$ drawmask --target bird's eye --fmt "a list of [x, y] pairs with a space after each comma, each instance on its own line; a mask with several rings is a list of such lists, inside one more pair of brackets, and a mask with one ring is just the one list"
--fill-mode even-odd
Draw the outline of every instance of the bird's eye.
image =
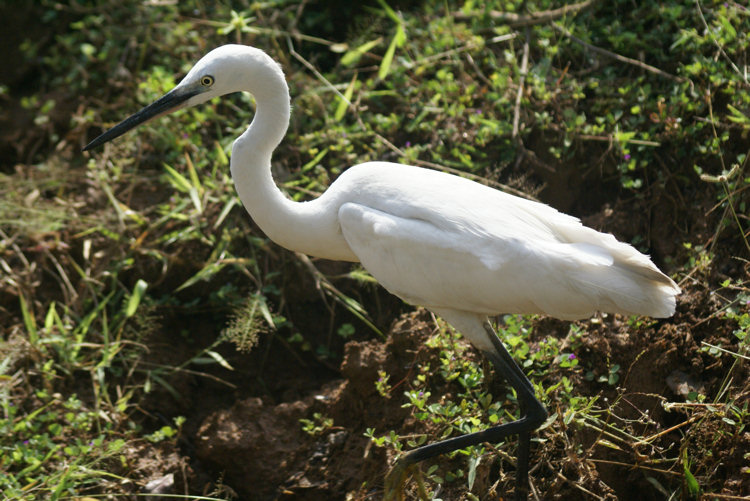
[[214, 77], [209, 75], [206, 75], [202, 77], [200, 81], [201, 85], [205, 86], [206, 87], [210, 87], [214, 82]]

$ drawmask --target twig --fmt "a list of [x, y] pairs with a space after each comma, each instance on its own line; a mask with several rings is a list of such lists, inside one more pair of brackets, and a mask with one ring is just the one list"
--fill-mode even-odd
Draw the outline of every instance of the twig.
[[[585, 493], [597, 500], [602, 501], [605, 499], [599, 496], [587, 489], [582, 486], [578, 483], [572, 481], [563, 475], [559, 472], [556, 472], [556, 476], [560, 479], [566, 482], [575, 488], [580, 490]], [[552, 467], [551, 463], [548, 460], [548, 466]]]
[[[249, 33], [266, 35], [270, 37], [283, 36], [294, 38], [295, 40], [313, 43], [330, 47], [336, 43], [336, 42], [321, 38], [304, 34], [294, 30], [290, 31], [273, 28], [266, 28], [254, 25]], [[225, 22], [216, 21], [190, 17], [185, 17], [184, 19], [196, 25], [203, 25], [217, 28], [221, 28], [226, 26]]]
[[43, 252], [48, 259], [54, 264], [60, 278], [61, 284], [61, 288], [66, 299], [66, 304], [70, 304], [74, 300], [78, 299], [78, 294], [70, 279], [58, 260], [46, 247]]
[[351, 101], [348, 99], [327, 79], [308, 61], [296, 51], [292, 43], [291, 38], [287, 38], [288, 45], [290, 54], [301, 63], [319, 79], [322, 83], [350, 106], [352, 105]]
[[551, 172], [555, 172], [555, 168], [548, 165], [540, 159], [537, 156], [533, 151], [526, 149], [519, 134], [520, 120], [520, 107], [526, 78], [528, 71], [528, 64], [530, 33], [528, 26], [525, 31], [525, 35], [520, 72], [520, 78], [515, 101], [512, 128], [512, 140], [520, 150], [520, 154], [516, 160], [516, 165], [520, 164], [523, 160], [527, 160], [534, 166]]
[[522, 160], [527, 160], [534, 167], [543, 169], [549, 172], [556, 172], [556, 168], [548, 164], [539, 158], [534, 151], [528, 149], [522, 144], [520, 144], [522, 154], [519, 158], [519, 162]]
[[529, 44], [530, 32], [528, 28], [526, 28], [520, 72], [520, 78], [515, 102], [512, 129], [512, 139], [515, 140], [518, 138], [520, 115], [520, 108], [528, 67]]
[[722, 348], [722, 347], [711, 344], [701, 340], [701, 344], [717, 350], [735, 357], [739, 357], [750, 361], [750, 357], [739, 353], [733, 352], [729, 350]]
[[636, 66], [644, 70], [669, 79], [680, 82], [688, 81], [687, 79], [679, 76], [673, 75], [655, 67], [634, 59], [626, 57], [604, 49], [595, 46], [584, 41], [570, 33], [568, 30], [556, 23], [550, 23], [553, 28], [568, 38], [590, 50], [597, 53], [624, 63]]
[[606, 464], [626, 467], [632, 469], [636, 469], [653, 471], [659, 473], [666, 475], [681, 476], [681, 473], [655, 468], [645, 466], [637, 464], [631, 464], [617, 461], [592, 458], [587, 460], [596, 463]]
[[[566, 5], [561, 8], [537, 12], [533, 12], [527, 15], [523, 15], [515, 13], [492, 10], [488, 14], [491, 19], [499, 23], [504, 23], [514, 28], [526, 27], [534, 25], [547, 23], [554, 20], [562, 18], [570, 14], [576, 14], [581, 11], [594, 5], [599, 0], [588, 0], [575, 4]], [[477, 13], [454, 12], [453, 17], [458, 20], [470, 20], [476, 17]]]
[[450, 56], [475, 49], [479, 49], [491, 44], [495, 44], [513, 39], [517, 37], [517, 33], [510, 33], [508, 34], [496, 36], [488, 40], [481, 42], [470, 41], [464, 45], [419, 59], [416, 61], [409, 61], [404, 63], [404, 66], [408, 69], [418, 65], [423, 66], [428, 63]]
[[140, 364], [142, 365], [159, 368], [166, 369], [172, 373], [182, 373], [204, 377], [213, 381], [231, 388], [236, 389], [237, 385], [221, 378], [206, 372], [189, 369], [182, 367], [171, 366], [163, 364], [141, 361]]
[[661, 431], [648, 437], [642, 439], [635, 443], [634, 446], [649, 444], [654, 440], [658, 438], [682, 427], [691, 424], [696, 419], [695, 416], [691, 416], [690, 418], [683, 422]]
[[[584, 140], [599, 141], [603, 142], [612, 143], [616, 141], [613, 135], [600, 136], [584, 134], [580, 134], [575, 137]], [[626, 143], [638, 145], [657, 147], [662, 145], [661, 143], [654, 141], [643, 140], [635, 139], [628, 139], [622, 142]]]
[[710, 35], [712, 40], [717, 47], [722, 56], [727, 60], [732, 68], [743, 80], [746, 85], [748, 82], [746, 73], [744, 76], [737, 66], [726, 53], [723, 48], [719, 43], [714, 36], [712, 31], [709, 27], [702, 12], [699, 0], [695, 0], [696, 8], [703, 25], [706, 33]]

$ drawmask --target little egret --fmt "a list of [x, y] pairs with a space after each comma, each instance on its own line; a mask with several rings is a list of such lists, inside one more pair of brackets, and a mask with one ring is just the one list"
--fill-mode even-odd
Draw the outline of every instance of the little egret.
[[350, 167], [318, 198], [301, 204], [290, 200], [277, 188], [271, 173], [271, 155], [286, 133], [290, 116], [290, 95], [281, 67], [261, 49], [238, 45], [224, 45], [204, 55], [173, 90], [91, 141], [84, 149], [89, 151], [152, 118], [229, 93], [248, 91], [256, 98], [256, 114], [246, 131], [233, 142], [230, 173], [244, 207], [270, 239], [288, 249], [327, 259], [360, 262], [386, 289], [410, 304], [422, 305], [449, 322], [483, 353], [516, 391], [521, 419], [421, 447], [401, 455], [386, 480], [386, 496], [396, 496], [411, 466], [430, 457], [485, 442], [496, 443], [509, 435], [519, 435], [515, 496], [521, 500], [527, 497], [530, 436], [548, 417], [545, 408], [535, 395], [533, 386], [500, 341], [487, 319], [500, 313], [545, 314], [568, 320], [589, 317], [597, 311], [665, 317], [673, 315], [679, 287], [656, 267], [647, 256], [611, 236], [583, 226], [577, 218], [565, 215], [546, 205], [516, 197], [460, 177], [428, 169], [386, 162], [369, 162]]

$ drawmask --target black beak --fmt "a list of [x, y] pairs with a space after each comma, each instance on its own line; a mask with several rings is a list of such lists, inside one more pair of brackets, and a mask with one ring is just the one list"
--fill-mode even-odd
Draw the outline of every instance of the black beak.
[[149, 120], [180, 108], [183, 103], [192, 97], [200, 93], [200, 90], [175, 88], [157, 100], [103, 133], [84, 147], [82, 151], [87, 151], [97, 147], [120, 136], [131, 129]]

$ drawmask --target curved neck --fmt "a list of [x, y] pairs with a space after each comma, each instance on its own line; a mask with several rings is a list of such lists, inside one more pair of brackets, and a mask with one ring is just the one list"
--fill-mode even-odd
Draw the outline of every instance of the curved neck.
[[338, 230], [337, 213], [338, 208], [330, 204], [330, 197], [322, 197], [311, 202], [297, 203], [285, 197], [275, 184], [271, 171], [271, 156], [287, 131], [290, 115], [290, 100], [288, 88], [282, 72], [275, 62], [268, 58], [270, 63], [260, 68], [253, 67], [253, 82], [260, 82], [259, 89], [246, 89], [256, 97], [256, 113], [249, 127], [235, 142], [232, 150], [231, 167], [232, 178], [240, 198], [247, 211], [271, 240], [291, 250], [329, 259], [357, 260], [351, 251]]
[[286, 84], [282, 79], [268, 85], [276, 89], [275, 93], [268, 91], [263, 95], [257, 92], [253, 92], [256, 98], [256, 112], [252, 122], [248, 128], [235, 142], [233, 146], [230, 168], [235, 187], [244, 206], [263, 231], [274, 241], [286, 247], [294, 242], [285, 242], [279, 226], [282, 219], [289, 224], [294, 212], [291, 206], [295, 203], [286, 198], [276, 186], [271, 173], [271, 161], [272, 153], [284, 137], [289, 123], [290, 111], [289, 97]]

